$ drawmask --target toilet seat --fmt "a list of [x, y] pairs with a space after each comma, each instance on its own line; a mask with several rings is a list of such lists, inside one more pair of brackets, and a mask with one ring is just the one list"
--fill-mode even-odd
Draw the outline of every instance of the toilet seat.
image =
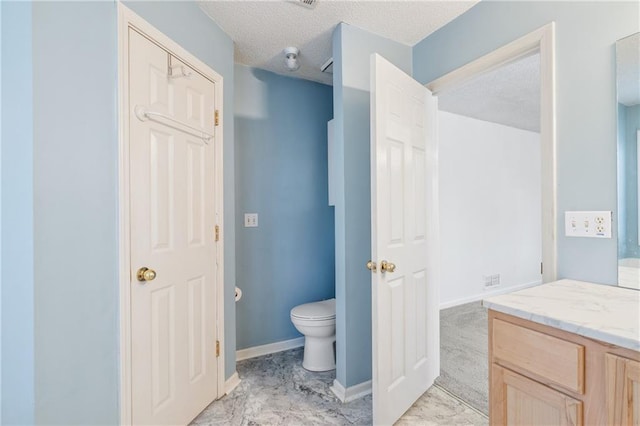
[[335, 319], [336, 314], [335, 311], [335, 299], [329, 299], [323, 301], [304, 304], [294, 307], [291, 311], [291, 317], [296, 319], [317, 321]]

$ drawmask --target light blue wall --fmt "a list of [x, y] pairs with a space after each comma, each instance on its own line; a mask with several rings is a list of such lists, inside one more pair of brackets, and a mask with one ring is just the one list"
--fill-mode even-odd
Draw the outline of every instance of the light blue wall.
[[235, 371], [236, 329], [236, 317], [234, 300], [236, 283], [235, 240], [235, 212], [234, 193], [235, 189], [234, 152], [234, 124], [232, 111], [234, 110], [234, 65], [233, 58], [234, 52], [233, 41], [193, 1], [126, 1], [127, 6], [214, 70], [223, 77], [224, 91], [223, 109], [224, 141], [224, 227], [223, 231], [225, 248], [224, 259], [225, 288], [224, 297], [225, 308], [224, 317], [225, 348], [225, 377], [229, 378]]
[[556, 78], [557, 124], [558, 276], [609, 284], [617, 283], [617, 231], [611, 240], [574, 238], [564, 237], [564, 210], [616, 210], [616, 109], [614, 44], [617, 39], [639, 31], [639, 2], [523, 2], [481, 2], [464, 14], [413, 47], [413, 70], [415, 78], [422, 83], [427, 83], [552, 21], [556, 21]]
[[[289, 317], [290, 309], [300, 304], [331, 298], [334, 294], [334, 227], [333, 208], [328, 206], [327, 143], [327, 122], [332, 116], [332, 87], [243, 66], [235, 65], [236, 208], [237, 213], [236, 232], [237, 285], [244, 293], [237, 305], [237, 348], [241, 349], [300, 337]], [[244, 213], [259, 213], [259, 228], [244, 228]]]
[[32, 424], [34, 420], [34, 315], [33, 302], [34, 284], [33, 261], [34, 255], [33, 234], [33, 119], [32, 64], [31, 3], [1, 2], [2, 16], [2, 99], [1, 189], [2, 199], [1, 253], [2, 261], [2, 328], [1, 332], [2, 346], [2, 416], [0, 423], [8, 425], [19, 424]]
[[[0, 182], [0, 335], [2, 330], [2, 254], [2, 186]], [[1, 101], [2, 97], [2, 54], [0, 53], [0, 178], [2, 175], [2, 103]], [[2, 5], [0, 5], [0, 52], [3, 50], [1, 48], [2, 44]], [[2, 382], [2, 338], [0, 337], [0, 383]], [[2, 423], [2, 387], [0, 384], [0, 424]]]
[[336, 378], [344, 386], [353, 386], [371, 379], [371, 273], [364, 267], [371, 255], [370, 156], [370, 55], [377, 52], [410, 75], [412, 68], [412, 51], [410, 47], [346, 24], [340, 24], [333, 33], [335, 145], [338, 175], [336, 181], [335, 234], [336, 276], [337, 365]]
[[[2, 186], [0, 182], [0, 335], [2, 330]], [[2, 54], [0, 53], [0, 179], [2, 175], [2, 100]], [[2, 5], [0, 5], [0, 52], [2, 51]], [[0, 383], [2, 382], [2, 338], [0, 337]], [[0, 384], [0, 424], [2, 423], [2, 387]]]
[[34, 179], [35, 309], [35, 415], [37, 424], [113, 424], [118, 422], [119, 364], [118, 318], [117, 169], [117, 63], [116, 4], [112, 2], [35, 2], [33, 6]]
[[619, 119], [618, 141], [620, 152], [623, 183], [619, 188], [619, 193], [622, 203], [619, 218], [621, 226], [618, 242], [619, 248], [619, 258], [640, 257], [640, 247], [638, 243], [638, 178], [636, 133], [640, 128], [640, 105], [628, 107], [618, 104]]

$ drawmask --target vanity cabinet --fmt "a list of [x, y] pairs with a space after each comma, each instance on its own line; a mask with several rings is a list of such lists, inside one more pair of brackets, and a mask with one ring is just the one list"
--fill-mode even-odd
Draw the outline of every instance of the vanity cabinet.
[[627, 349], [489, 309], [490, 413], [490, 425], [640, 425], [640, 353]]

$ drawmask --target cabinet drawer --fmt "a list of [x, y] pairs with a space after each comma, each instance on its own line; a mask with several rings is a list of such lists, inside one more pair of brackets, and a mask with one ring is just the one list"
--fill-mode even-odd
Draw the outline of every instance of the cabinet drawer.
[[584, 395], [585, 348], [581, 345], [570, 342], [513, 324], [497, 319], [493, 319], [492, 328], [492, 353], [494, 360], [508, 367], [512, 367], [533, 373], [540, 379], [563, 387], [569, 390]]

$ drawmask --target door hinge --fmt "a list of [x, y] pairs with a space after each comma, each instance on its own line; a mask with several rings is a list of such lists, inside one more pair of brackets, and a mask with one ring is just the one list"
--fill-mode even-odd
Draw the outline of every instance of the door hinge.
[[216, 341], [216, 357], [219, 357], [220, 355], [220, 343], [217, 339]]
[[541, 261], [540, 268], [540, 273], [542, 276], [543, 272], [543, 264]]
[[216, 242], [219, 241], [220, 234], [220, 230], [218, 225], [215, 225], [215, 240]]
[[215, 126], [219, 126], [219, 110], [215, 110], [214, 117], [214, 122]]

